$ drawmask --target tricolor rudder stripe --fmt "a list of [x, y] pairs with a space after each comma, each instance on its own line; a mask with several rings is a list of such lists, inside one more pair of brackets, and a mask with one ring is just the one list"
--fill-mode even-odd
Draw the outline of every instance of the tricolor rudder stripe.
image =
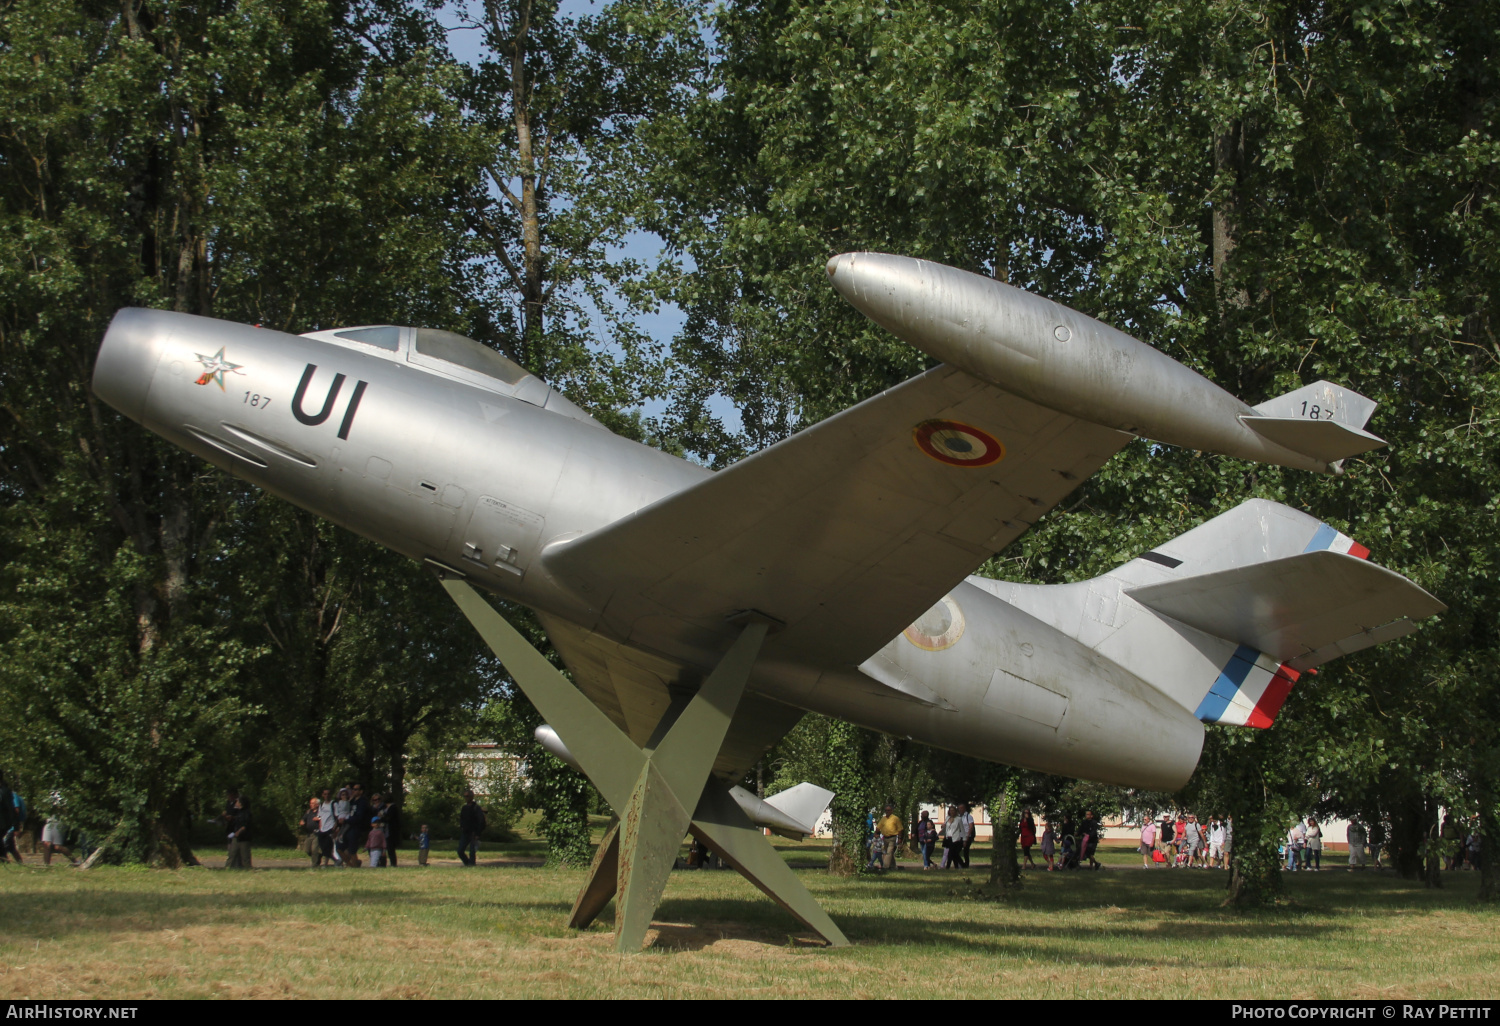
[[1361, 559], [1367, 559], [1371, 550], [1326, 524], [1321, 524], [1304, 550], [1304, 553], [1324, 550], [1351, 555]]
[[1194, 714], [1206, 723], [1266, 728], [1271, 726], [1300, 673], [1249, 646], [1240, 646], [1226, 664]]

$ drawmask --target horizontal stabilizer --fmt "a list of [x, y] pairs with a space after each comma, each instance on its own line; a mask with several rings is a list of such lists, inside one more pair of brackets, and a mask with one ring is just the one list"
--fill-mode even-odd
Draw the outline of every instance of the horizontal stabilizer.
[[1336, 420], [1316, 420], [1294, 417], [1240, 416], [1241, 422], [1266, 439], [1280, 446], [1330, 464], [1387, 445], [1386, 441], [1360, 428], [1343, 424]]
[[818, 820], [834, 796], [834, 792], [808, 782], [804, 782], [766, 799], [761, 799], [741, 787], [733, 787], [729, 793], [753, 824], [769, 829], [774, 833], [792, 839], [799, 839], [813, 832]]
[[1413, 582], [1392, 571], [1352, 555], [1324, 550], [1128, 589], [1125, 593], [1146, 607], [1189, 626], [1268, 655], [1299, 671], [1408, 632], [1415, 620], [1444, 611], [1446, 606]]

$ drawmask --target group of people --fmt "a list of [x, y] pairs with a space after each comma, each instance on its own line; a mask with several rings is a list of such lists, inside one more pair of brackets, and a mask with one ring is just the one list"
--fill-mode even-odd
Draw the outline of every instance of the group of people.
[[[1449, 811], [1444, 816], [1437, 839], [1445, 870], [1478, 869], [1482, 840], [1478, 815], [1472, 815], [1467, 821]], [[1382, 854], [1389, 834], [1386, 824], [1378, 819], [1368, 824], [1357, 818], [1350, 821], [1347, 830], [1349, 871], [1362, 870], [1373, 864], [1375, 869], [1382, 870]], [[1288, 848], [1296, 828], [1288, 832]]]
[[1039, 847], [1046, 871], [1077, 870], [1086, 864], [1096, 871], [1102, 867], [1095, 857], [1101, 834], [1101, 824], [1091, 809], [1084, 812], [1082, 820], [1075, 820], [1072, 813], [1063, 813], [1060, 818], [1043, 817], [1039, 836], [1035, 818], [1029, 808], [1023, 808], [1019, 826], [1019, 841], [1023, 858], [1023, 868], [1039, 868], [1032, 854], [1033, 847]]
[[1323, 847], [1321, 826], [1315, 817], [1307, 817], [1305, 821], [1300, 818], [1289, 829], [1281, 849], [1286, 871], [1321, 871], [1321, 858]]
[[942, 853], [937, 869], [968, 868], [970, 864], [970, 854], [976, 835], [976, 824], [968, 803], [947, 806], [945, 819], [940, 829], [925, 810], [921, 812], [913, 831], [913, 841], [921, 856], [924, 871], [934, 868], [933, 856], [937, 845], [941, 841]]
[[[1103, 830], [1093, 810], [1085, 812], [1081, 820], [1076, 820], [1070, 812], [1056, 820], [1045, 818], [1039, 835], [1037, 821], [1029, 808], [1024, 808], [1019, 821], [1018, 833], [1024, 868], [1041, 868], [1032, 852], [1038, 846], [1047, 871], [1103, 867], [1094, 856]], [[945, 818], [941, 824], [933, 821], [928, 811], [921, 811], [911, 833], [911, 840], [921, 857], [923, 869], [968, 868], [976, 833], [975, 819], [967, 802], [947, 806]], [[871, 841], [868, 868], [886, 870], [894, 868], [896, 855], [905, 842], [904, 825], [892, 806], [887, 804], [878, 819], [873, 808], [866, 825]], [[935, 864], [934, 857], [939, 841], [942, 848], [941, 860]]]
[[[28, 819], [28, 807], [21, 794], [10, 787], [3, 774], [0, 774], [0, 864], [13, 857], [16, 863], [24, 863], [16, 842]], [[54, 792], [51, 813], [46, 819], [41, 831], [39, 844], [45, 865], [50, 867], [54, 854], [61, 855], [73, 865], [79, 865], [79, 859], [75, 858], [73, 850], [66, 842], [66, 830], [60, 814], [61, 798]], [[33, 833], [32, 855], [36, 853], [38, 844]], [[85, 856], [92, 846], [86, 845]]]
[[[367, 864], [371, 869], [398, 865], [399, 809], [378, 791], [366, 798], [362, 784], [350, 783], [334, 794], [325, 788], [319, 796], [311, 797], [300, 821], [304, 847], [314, 868], [326, 865], [354, 868]], [[487, 818], [471, 790], [465, 790], [459, 825], [461, 836], [457, 853], [463, 865], [476, 866], [480, 835], [487, 825]], [[231, 803], [224, 814], [230, 829], [230, 868], [249, 868], [248, 838], [249, 816], [243, 797], [231, 791]], [[416, 837], [418, 866], [428, 866], [432, 836], [429, 824], [422, 823]], [[236, 861], [235, 843], [245, 843], [242, 864]]]
[[[334, 793], [332, 788], [324, 788], [318, 796], [311, 797], [299, 823], [303, 846], [314, 868], [329, 865], [356, 869], [365, 862], [372, 868], [397, 865], [398, 817], [396, 806], [377, 791], [367, 796], [361, 783], [349, 783]], [[429, 828], [424, 824], [418, 837], [419, 864], [427, 864]], [[233, 828], [239, 821], [230, 808], [225, 814]], [[238, 869], [232, 846], [230, 867]], [[247, 850], [242, 868], [250, 868]], [[244, 826], [248, 829], [248, 810], [244, 811]], [[233, 847], [235, 835], [232, 829], [230, 839]]]
[[1450, 812], [1445, 816], [1440, 832], [1440, 840], [1445, 869], [1451, 871], [1462, 869], [1478, 870], [1481, 844], [1479, 816], [1475, 813], [1466, 823]]
[[[948, 806], [946, 817], [940, 829], [926, 810], [920, 811], [918, 821], [912, 828], [910, 840], [921, 856], [924, 871], [934, 868], [933, 857], [937, 844], [941, 839], [942, 849], [940, 868], [968, 868], [971, 849], [976, 835], [975, 821], [969, 806], [965, 803]], [[904, 824], [892, 805], [887, 804], [879, 816], [873, 808], [867, 818], [866, 829], [870, 838], [867, 868], [885, 871], [895, 868], [895, 858], [907, 840]]]
[[1160, 865], [1178, 868], [1229, 868], [1233, 831], [1232, 817], [1213, 815], [1205, 822], [1200, 822], [1196, 814], [1179, 812], [1174, 820], [1170, 813], [1164, 813], [1158, 821], [1148, 816], [1142, 823], [1138, 850], [1142, 857], [1144, 868]]

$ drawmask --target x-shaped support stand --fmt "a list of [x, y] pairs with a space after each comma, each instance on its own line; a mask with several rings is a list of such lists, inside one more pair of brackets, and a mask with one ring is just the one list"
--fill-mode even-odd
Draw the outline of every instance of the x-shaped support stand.
[[585, 773], [618, 816], [597, 851], [588, 880], [575, 903], [569, 925], [586, 928], [616, 894], [616, 947], [622, 954], [641, 950], [683, 838], [689, 831], [795, 917], [834, 946], [847, 945], [847, 940], [727, 792], [709, 784], [711, 772], [768, 629], [763, 621], [748, 624], [654, 749], [638, 747], [466, 582], [445, 574], [442, 584], [547, 723], [556, 730]]

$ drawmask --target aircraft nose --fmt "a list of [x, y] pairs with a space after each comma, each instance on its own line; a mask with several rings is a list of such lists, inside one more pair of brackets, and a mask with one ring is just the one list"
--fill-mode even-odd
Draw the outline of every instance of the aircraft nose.
[[99, 398], [126, 416], [139, 422], [143, 420], [149, 390], [163, 347], [170, 337], [173, 314], [163, 311], [127, 307], [116, 314], [106, 332], [97, 357], [92, 380], [92, 389]]

